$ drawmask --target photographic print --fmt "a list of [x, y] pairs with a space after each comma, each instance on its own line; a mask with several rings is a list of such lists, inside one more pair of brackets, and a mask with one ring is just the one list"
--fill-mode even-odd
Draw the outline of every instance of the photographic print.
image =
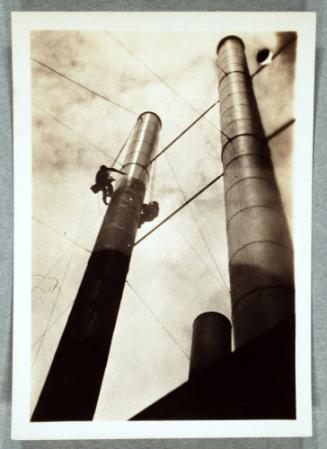
[[310, 297], [311, 189], [315, 15], [309, 13], [13, 13], [14, 130], [15, 144], [15, 251], [13, 439], [282, 436], [311, 435]]

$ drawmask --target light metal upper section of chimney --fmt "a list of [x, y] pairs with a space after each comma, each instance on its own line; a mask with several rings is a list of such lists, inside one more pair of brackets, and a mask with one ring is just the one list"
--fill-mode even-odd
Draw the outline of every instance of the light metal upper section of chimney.
[[148, 164], [153, 157], [157, 146], [159, 134], [161, 127], [161, 120], [154, 112], [145, 112], [139, 116], [129, 140], [127, 153], [124, 162], [122, 170], [127, 173], [127, 178], [132, 178], [137, 179], [143, 183], [146, 184], [149, 178]]

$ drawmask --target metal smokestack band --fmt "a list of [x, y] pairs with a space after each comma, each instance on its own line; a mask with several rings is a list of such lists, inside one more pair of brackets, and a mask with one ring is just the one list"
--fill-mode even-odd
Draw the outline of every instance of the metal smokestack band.
[[69, 421], [92, 420], [95, 411], [112, 339], [127, 274], [136, 233], [139, 225], [140, 215], [145, 193], [145, 188], [149, 175], [147, 165], [153, 156], [157, 145], [161, 122], [157, 115], [146, 111], [138, 119], [129, 142], [127, 154], [123, 168], [127, 175], [121, 178], [107, 210], [91, 256], [69, 317], [37, 404], [32, 417], [32, 421]]
[[244, 44], [237, 36], [228, 36], [220, 42], [217, 49], [218, 57], [220, 112], [222, 134], [221, 138], [224, 175], [225, 201], [229, 255], [229, 266], [231, 290], [233, 327], [236, 347], [241, 346], [280, 322], [294, 313], [293, 255], [291, 242], [275, 178], [269, 150], [265, 137], [247, 65]]

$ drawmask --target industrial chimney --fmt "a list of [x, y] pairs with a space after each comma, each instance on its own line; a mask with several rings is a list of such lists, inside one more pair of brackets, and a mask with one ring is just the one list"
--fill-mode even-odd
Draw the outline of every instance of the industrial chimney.
[[244, 44], [238, 36], [228, 36], [219, 43], [217, 50], [217, 61], [219, 77], [219, 86], [222, 158], [224, 170], [224, 181], [227, 236], [228, 240], [233, 329], [236, 349], [293, 315], [294, 311], [293, 256], [291, 241], [276, 181], [268, 147], [261, 121], [247, 65]]
[[122, 170], [127, 173], [120, 180], [108, 207], [92, 253], [65, 328], [57, 349], [45, 383], [32, 417], [32, 421], [67, 421], [92, 420], [95, 411], [112, 339], [130, 261], [136, 233], [140, 223], [140, 218], [149, 172], [148, 164], [156, 149], [161, 123], [160, 118], [152, 112], [145, 112], [139, 116], [129, 141], [126, 158]]

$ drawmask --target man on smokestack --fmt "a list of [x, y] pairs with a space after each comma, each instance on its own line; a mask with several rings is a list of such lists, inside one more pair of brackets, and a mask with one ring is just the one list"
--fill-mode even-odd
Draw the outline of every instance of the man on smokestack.
[[102, 191], [103, 197], [103, 201], [105, 205], [108, 205], [107, 198], [111, 198], [114, 190], [112, 184], [115, 179], [111, 176], [110, 172], [116, 172], [126, 176], [126, 173], [111, 167], [110, 168], [102, 164], [96, 175], [95, 184], [91, 186], [91, 190], [95, 193]]

